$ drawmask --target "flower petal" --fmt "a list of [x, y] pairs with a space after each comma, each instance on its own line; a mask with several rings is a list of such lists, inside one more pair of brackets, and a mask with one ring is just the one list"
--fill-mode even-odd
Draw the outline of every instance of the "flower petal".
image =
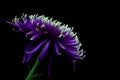
[[27, 63], [30, 59], [32, 55], [32, 52], [31, 54], [27, 54], [25, 53], [23, 57], [23, 63]]
[[65, 51], [67, 51], [67, 55], [69, 55], [74, 58], [79, 59], [81, 59], [81, 56], [80, 58], [79, 53], [78, 55], [76, 50], [75, 52], [75, 50], [66, 48]]
[[34, 42], [30, 42], [26, 45], [25, 50], [25, 52], [29, 50], [31, 47], [33, 43]]
[[67, 45], [72, 46], [70, 45], [74, 46], [79, 44], [75, 42], [74, 42], [67, 42], [63, 45]]
[[59, 49], [57, 43], [55, 41], [54, 47], [55, 45], [55, 50], [57, 55], [61, 55], [61, 53], [59, 53]]
[[26, 15], [23, 17], [23, 20], [26, 27], [32, 30], [33, 28], [34, 30], [33, 25], [29, 19], [28, 19]]
[[33, 43], [30, 42], [30, 44], [29, 42], [25, 48], [25, 52], [23, 58], [23, 63], [27, 63], [30, 59], [32, 55], [33, 54], [26, 54], [26, 51], [30, 49]]
[[63, 44], [59, 41], [57, 39], [57, 42], [62, 49], [65, 49], [65, 45], [64, 47]]
[[75, 50], [67, 48], [65, 50], [69, 52], [70, 53], [77, 54]]
[[31, 40], [33, 40], [37, 38], [40, 34], [38, 33], [34, 34], [30, 39]]
[[49, 40], [45, 45], [45, 46], [41, 52], [39, 56], [39, 60], [41, 60], [44, 56], [46, 52], [47, 51], [51, 41]]
[[33, 53], [39, 49], [46, 41], [45, 39], [43, 42], [41, 42], [30, 51], [25, 52], [27, 53], [30, 54], [28, 53]]
[[48, 77], [50, 77], [51, 65], [53, 60], [54, 54], [52, 52], [52, 57], [51, 55], [50, 60], [48, 66]]
[[14, 26], [19, 28], [19, 26], [18, 26], [12, 22], [6, 21], [8, 23]]
[[35, 33], [35, 31], [29, 31], [31, 32], [27, 32], [26, 35], [30, 35]]

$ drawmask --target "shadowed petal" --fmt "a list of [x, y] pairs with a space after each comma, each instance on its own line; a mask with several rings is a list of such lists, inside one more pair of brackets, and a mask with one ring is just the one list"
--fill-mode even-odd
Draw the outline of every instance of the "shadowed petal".
[[27, 52], [31, 47], [33, 43], [31, 41], [30, 44], [29, 42], [25, 48], [25, 52], [23, 58], [23, 63], [27, 63], [30, 59], [32, 55], [33, 54], [26, 54], [26, 50]]
[[76, 60], [72, 60], [73, 68], [74, 72], [75, 70], [75, 66], [76, 68], [75, 64]]
[[25, 50], [25, 52], [29, 50], [31, 47], [33, 43], [34, 42], [30, 42], [26, 45]]
[[76, 65], [76, 60], [69, 56], [69, 60], [72, 64], [74, 72], [75, 71]]
[[41, 60], [44, 56], [46, 52], [47, 51], [51, 41], [49, 40], [45, 45], [45, 46], [41, 52], [39, 56], [39, 60]]
[[28, 54], [25, 53], [23, 57], [23, 63], [27, 63], [30, 59], [32, 55], [32, 53]]
[[53, 52], [50, 58], [50, 60], [48, 66], [48, 76], [50, 79], [50, 76], [51, 66], [53, 59], [54, 55]]
[[72, 63], [73, 68], [74, 72], [75, 70], [76, 65], [75, 64], [76, 60], [72, 57], [74, 56], [69, 55], [69, 53], [66, 54], [68, 55], [66, 55], [71, 63]]

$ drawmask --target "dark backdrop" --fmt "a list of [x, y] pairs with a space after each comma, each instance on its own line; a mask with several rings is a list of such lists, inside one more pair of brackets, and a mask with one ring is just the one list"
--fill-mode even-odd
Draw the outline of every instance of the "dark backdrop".
[[[68, 60], [61, 57], [55, 60], [53, 63], [51, 70], [51, 80], [79, 80], [92, 79], [99, 80], [96, 78], [100, 78], [102, 74], [99, 73], [103, 71], [101, 70], [103, 66], [100, 59], [103, 56], [98, 53], [100, 52], [97, 48], [100, 43], [99, 32], [101, 24], [97, 22], [101, 21], [102, 13], [100, 12], [101, 8], [100, 4], [97, 2], [94, 4], [93, 2], [81, 1], [65, 1], [59, 0], [61, 1], [55, 0], [57, 1], [47, 0], [18, 0], [14, 1], [10, 0], [12, 1], [5, 1], [0, 3], [2, 4], [0, 7], [1, 11], [0, 12], [1, 13], [0, 18], [0, 47], [1, 47], [0, 51], [1, 69], [3, 75], [5, 79], [8, 78], [12, 80], [24, 80], [28, 73], [27, 65], [22, 63], [22, 60], [25, 44], [26, 46], [27, 42], [24, 34], [20, 33], [13, 32], [11, 29], [12, 26], [6, 23], [5, 21], [9, 20], [9, 21], [13, 19], [15, 15], [19, 17], [23, 14], [21, 13], [34, 14], [44, 15], [50, 17], [51, 17], [60, 21], [64, 23], [65, 24], [69, 24], [69, 26], [73, 27], [74, 25], [74, 31], [78, 32], [78, 36], [83, 45], [82, 47], [86, 52], [86, 57], [83, 61], [79, 60], [75, 63], [77, 64], [75, 73], [72, 69], [72, 66]], [[47, 62], [43, 61], [40, 65], [37, 70], [44, 73], [45, 74], [38, 79], [40, 80], [48, 80], [47, 75], [46, 68], [47, 70]]]

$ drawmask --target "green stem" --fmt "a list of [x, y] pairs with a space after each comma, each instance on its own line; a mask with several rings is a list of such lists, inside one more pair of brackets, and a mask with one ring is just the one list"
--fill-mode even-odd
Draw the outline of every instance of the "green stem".
[[39, 63], [38, 58], [37, 59], [32, 68], [25, 80], [31, 80], [35, 70], [37, 67]]
[[[34, 64], [28, 75], [25, 80], [31, 80], [34, 76], [33, 77], [34, 72], [37, 67], [39, 63], [38, 59], [39, 61], [39, 56], [41, 55], [39, 55]], [[43, 47], [44, 48], [46, 44], [44, 44], [42, 48], [43, 51]]]

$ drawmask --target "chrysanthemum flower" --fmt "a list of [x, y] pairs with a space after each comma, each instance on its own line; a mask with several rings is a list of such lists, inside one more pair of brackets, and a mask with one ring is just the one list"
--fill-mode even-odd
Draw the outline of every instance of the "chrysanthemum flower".
[[[45, 17], [44, 15], [40, 16], [36, 15], [31, 15], [27, 16], [27, 14], [23, 15], [20, 19], [16, 17], [15, 17], [12, 22], [7, 22], [15, 26], [14, 31], [18, 32], [22, 32], [25, 33], [26, 37], [26, 38], [30, 40], [30, 44], [29, 42], [27, 46], [26, 45], [25, 52], [23, 58], [23, 62], [26, 63], [31, 59], [32, 54], [38, 50], [44, 45], [44, 47], [42, 51], [39, 56], [39, 61], [43, 58], [46, 53], [49, 53], [47, 52], [49, 48], [49, 47], [53, 46], [53, 55], [57, 54], [58, 55], [64, 54], [69, 57], [71, 62], [75, 63], [75, 60], [78, 59], [83, 59], [85, 57], [83, 49], [80, 49], [81, 45], [82, 45], [78, 38], [78, 36], [73, 31], [73, 27], [71, 28], [67, 26], [69, 25], [65, 25], [60, 22], [56, 20], [52, 20], [52, 18]], [[61, 51], [62, 49], [64, 53], [61, 53]], [[51, 65], [51, 62], [50, 63]]]

